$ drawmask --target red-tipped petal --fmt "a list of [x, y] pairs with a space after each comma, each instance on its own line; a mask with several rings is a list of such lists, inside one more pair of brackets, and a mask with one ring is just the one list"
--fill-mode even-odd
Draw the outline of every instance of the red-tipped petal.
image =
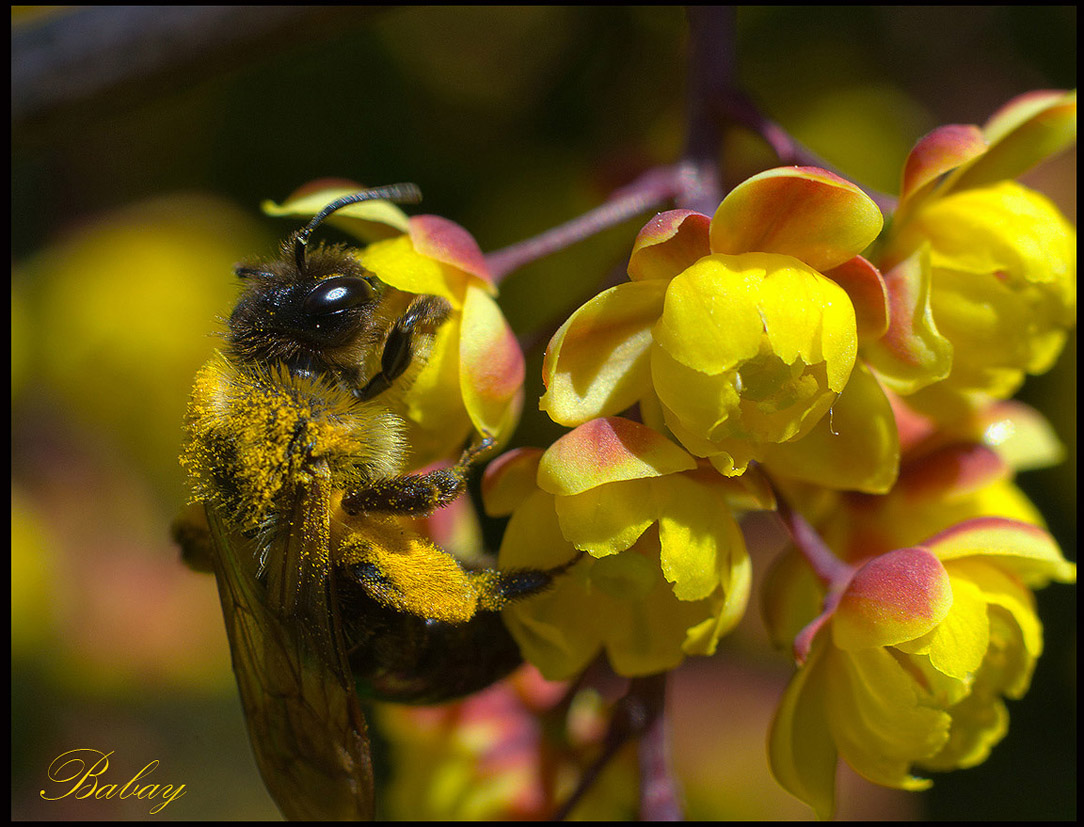
[[536, 479], [539, 462], [543, 452], [539, 448], [525, 447], [509, 451], [496, 458], [487, 465], [482, 481], [482, 495], [486, 513], [491, 516], [501, 516], [509, 514], [532, 492], [536, 490]]
[[609, 482], [659, 476], [695, 468], [695, 460], [681, 448], [651, 428], [621, 417], [607, 417], [593, 420], [580, 426], [556, 441], [546, 452], [539, 466], [538, 484], [543, 490], [560, 495], [572, 495]]
[[888, 387], [901, 394], [910, 394], [948, 375], [951, 369], [954, 350], [952, 343], [937, 330], [930, 303], [931, 277], [928, 246], [923, 246], [919, 251], [884, 274], [889, 303], [889, 329], [881, 339], [867, 347], [863, 354]]
[[497, 292], [492, 282], [484, 256], [476, 241], [466, 229], [448, 219], [434, 215], [421, 215], [410, 218], [409, 231], [416, 252], [452, 266], [480, 280], [487, 292], [494, 296]]
[[845, 263], [860, 253], [876, 238], [883, 225], [883, 218], [877, 205], [858, 187], [827, 171], [811, 167], [789, 167], [769, 170], [752, 177], [739, 185], [726, 196], [711, 222], [711, 250], [716, 253], [737, 254], [748, 252], [767, 252], [791, 255], [822, 272]]
[[508, 420], [514, 415], [510, 410], [523, 385], [525, 375], [524, 358], [517, 340], [493, 298], [477, 288], [471, 286], [467, 290], [463, 311], [460, 344], [460, 382], [465, 404], [472, 421], [477, 429], [495, 435], [510, 431], [515, 423]]
[[997, 517], [982, 517], [963, 522], [943, 531], [922, 544], [943, 561], [977, 556], [987, 558], [1013, 571], [1029, 586], [1044, 585], [1052, 579], [1064, 582], [1075, 582], [1075, 566], [1065, 560], [1058, 545], [1047, 531], [1034, 525]]
[[1010, 469], [992, 449], [977, 443], [957, 443], [945, 446], [908, 463], [902, 468], [899, 484], [906, 489], [908, 494], [938, 497], [957, 496], [977, 491], [1010, 475]]
[[844, 592], [833, 618], [833, 639], [839, 648], [850, 649], [892, 645], [915, 639], [927, 633], [947, 616], [953, 601], [952, 589], [947, 572], [937, 557], [925, 548], [896, 549], [872, 559], [857, 571]]
[[900, 195], [901, 201], [912, 197], [919, 191], [942, 175], [982, 154], [988, 148], [981, 129], [973, 125], [946, 125], [934, 130], [919, 140], [909, 154], [903, 170]]
[[1016, 98], [996, 113], [983, 130], [990, 145], [988, 151], [962, 172], [952, 184], [953, 190], [982, 186], [1002, 180], [1015, 178], [1045, 159], [1061, 151], [1076, 141], [1077, 127], [1077, 109], [1076, 92], [1035, 92]]
[[690, 210], [672, 210], [658, 214], [647, 223], [637, 236], [628, 266], [629, 277], [633, 280], [658, 279], [669, 279], [681, 272], [700, 258], [710, 253], [709, 240], [710, 217]]
[[857, 330], [860, 345], [880, 338], [887, 331], [889, 322], [887, 288], [883, 278], [877, 268], [870, 262], [861, 256], [857, 256], [849, 261], [824, 273], [846, 291], [855, 309]]

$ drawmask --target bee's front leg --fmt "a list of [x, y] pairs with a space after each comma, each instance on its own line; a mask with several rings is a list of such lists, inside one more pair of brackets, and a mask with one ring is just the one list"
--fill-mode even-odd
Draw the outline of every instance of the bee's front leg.
[[451, 312], [451, 305], [440, 296], [422, 295], [414, 299], [405, 312], [396, 322], [387, 336], [381, 356], [381, 368], [363, 387], [356, 391], [356, 396], [362, 400], [372, 399], [389, 388], [393, 382], [410, 367], [416, 347], [415, 338], [422, 335], [435, 333]]

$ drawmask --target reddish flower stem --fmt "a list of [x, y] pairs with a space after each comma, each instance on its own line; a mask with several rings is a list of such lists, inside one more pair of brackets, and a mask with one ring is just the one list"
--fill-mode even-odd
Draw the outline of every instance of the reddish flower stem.
[[663, 673], [633, 680], [630, 689], [630, 694], [638, 695], [647, 712], [639, 745], [640, 789], [640, 821], [679, 821], [683, 819], [683, 812], [678, 789], [670, 765], [667, 719], [665, 713], [665, 695], [667, 675]]
[[851, 566], [838, 558], [824, 542], [810, 524], [776, 491], [777, 509], [779, 515], [789, 532], [796, 547], [810, 565], [817, 578], [830, 588], [848, 579], [853, 571]]
[[659, 167], [646, 172], [632, 183], [616, 191], [604, 204], [532, 238], [489, 253], [485, 256], [489, 271], [495, 283], [499, 283], [505, 276], [522, 266], [587, 238], [674, 198], [686, 183], [687, 174], [678, 167]]

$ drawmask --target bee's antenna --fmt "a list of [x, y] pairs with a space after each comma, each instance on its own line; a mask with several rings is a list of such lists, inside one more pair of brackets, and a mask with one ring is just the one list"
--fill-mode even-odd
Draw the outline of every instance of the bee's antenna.
[[414, 183], [401, 183], [369, 189], [343, 196], [328, 204], [312, 219], [308, 225], [295, 235], [295, 259], [299, 272], [304, 272], [305, 250], [310, 235], [328, 216], [340, 209], [351, 204], [369, 200], [381, 199], [399, 203], [418, 203], [422, 197], [420, 189]]

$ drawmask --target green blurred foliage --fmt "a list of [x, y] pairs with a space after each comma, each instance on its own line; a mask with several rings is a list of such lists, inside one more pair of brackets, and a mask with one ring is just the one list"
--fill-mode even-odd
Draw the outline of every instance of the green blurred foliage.
[[[674, 160], [680, 151], [685, 87], [685, 20], [678, 7], [405, 7], [344, 16], [318, 36], [304, 33], [192, 79], [172, 77], [150, 96], [120, 90], [92, 107], [76, 107], [51, 124], [14, 132], [12, 195], [13, 816], [20, 818], [143, 818], [141, 802], [43, 802], [39, 795], [49, 761], [67, 748], [115, 749], [121, 765], [161, 759], [158, 781], [188, 783], [190, 793], [158, 818], [274, 817], [248, 752], [213, 583], [182, 568], [168, 540], [168, 524], [184, 497], [176, 456], [184, 398], [233, 294], [230, 265], [246, 256], [269, 253], [292, 225], [260, 218], [256, 207], [320, 176], [347, 177], [369, 185], [415, 180], [426, 195], [421, 209], [459, 221], [489, 250], [521, 240], [589, 209], [650, 165]], [[760, 7], [738, 10], [738, 74], [768, 115], [863, 186], [894, 192], [900, 163], [914, 140], [941, 122], [980, 122], [1012, 96], [1034, 88], [1067, 88], [1076, 83], [1076, 7]], [[923, 800], [931, 819], [1075, 817], [1075, 595], [1065, 587], [1039, 595], [1048, 626], [1047, 649], [1027, 700], [1011, 705], [1011, 734], [983, 767], [943, 777]], [[537, 345], [528, 355], [528, 403], [519, 443], [545, 445], [558, 431], [534, 409], [543, 343], [570, 310], [608, 279], [620, 278], [638, 225], [634, 221], [511, 275], [501, 300], [516, 331]], [[739, 769], [763, 760], [763, 740], [726, 727], [735, 708], [722, 697], [718, 711], [677, 732], [689, 799], [700, 817], [802, 817], [792, 801], [758, 775], [753, 809]], [[1075, 463], [1023, 479], [1070, 555], [1075, 548]], [[1075, 458], [1075, 350], [1029, 390], [1045, 411], [1068, 411], [1054, 421]], [[722, 151], [728, 187], [773, 162], [759, 139], [734, 134]], [[1034, 184], [1043, 188], [1075, 219], [1075, 172], [1063, 163]], [[781, 690], [781, 662], [760, 651], [735, 656], [751, 672]], [[892, 798], [868, 818], [900, 813]]]

